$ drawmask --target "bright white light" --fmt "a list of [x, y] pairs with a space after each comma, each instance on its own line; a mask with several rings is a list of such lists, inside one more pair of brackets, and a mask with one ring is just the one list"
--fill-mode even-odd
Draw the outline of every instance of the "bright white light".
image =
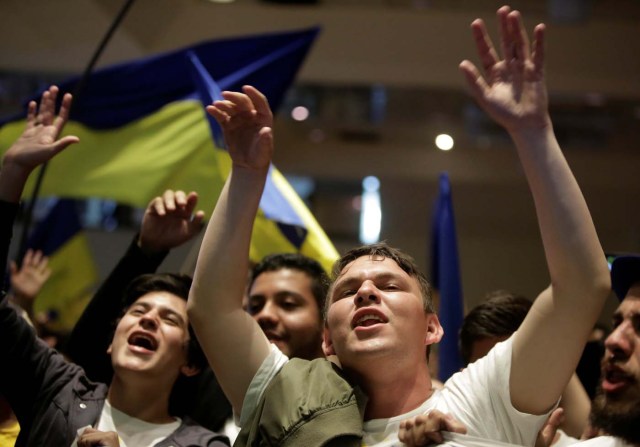
[[435, 143], [438, 148], [444, 151], [447, 151], [453, 148], [454, 144], [454, 140], [453, 139], [450, 135], [446, 134], [439, 134], [435, 139]]
[[380, 185], [380, 181], [376, 177], [370, 176], [363, 179], [363, 189], [360, 220], [360, 233], [359, 237], [362, 244], [368, 244], [379, 242], [381, 227], [381, 215], [382, 217], [380, 195], [379, 191]]
[[374, 176], [368, 176], [363, 179], [362, 185], [364, 190], [367, 191], [378, 191], [380, 187], [380, 182], [378, 178]]
[[293, 108], [291, 112], [291, 115], [294, 120], [299, 121], [303, 121], [307, 119], [309, 115], [309, 111], [306, 107], [302, 106], [298, 106], [294, 108]]

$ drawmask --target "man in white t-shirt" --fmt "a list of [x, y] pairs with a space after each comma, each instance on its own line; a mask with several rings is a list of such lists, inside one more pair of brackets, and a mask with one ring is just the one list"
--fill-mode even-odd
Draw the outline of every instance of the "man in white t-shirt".
[[[613, 330], [605, 341], [605, 352], [602, 363], [601, 379], [593, 403], [590, 417], [593, 430], [608, 434], [583, 441], [565, 437], [560, 444], [584, 447], [640, 447], [640, 262], [640, 255], [628, 255], [615, 258], [612, 264], [611, 275], [613, 289], [621, 302], [613, 317]], [[464, 431], [465, 427], [458, 420], [451, 418], [447, 421], [459, 431]], [[427, 429], [432, 430], [447, 427], [430, 424]]]
[[575, 368], [582, 349], [606, 299], [610, 286], [608, 270], [586, 203], [555, 139], [548, 111], [543, 66], [544, 25], [536, 26], [534, 44], [531, 49], [519, 13], [503, 6], [498, 13], [505, 59], [499, 59], [481, 20], [471, 24], [485, 75], [484, 79], [468, 60], [459, 65], [478, 103], [511, 134], [535, 202], [552, 285], [542, 293], [517, 333], [484, 361], [451, 378], [442, 392], [434, 391], [427, 363], [427, 348], [441, 339], [443, 330], [432, 308], [428, 283], [408, 256], [383, 244], [354, 250], [338, 261], [326, 304], [323, 350], [339, 367], [323, 359], [310, 362], [286, 358], [270, 344], [254, 320], [243, 312], [241, 304], [246, 275], [251, 232], [273, 152], [272, 114], [265, 97], [253, 87], [245, 86], [242, 93], [223, 92], [224, 99], [206, 108], [222, 127], [232, 161], [232, 170], [215, 208], [200, 251], [188, 307], [192, 324], [222, 387], [242, 421], [244, 427], [235, 445], [396, 445], [399, 420], [435, 408], [465, 420], [470, 436], [510, 443], [533, 444], [537, 430], [556, 403]]

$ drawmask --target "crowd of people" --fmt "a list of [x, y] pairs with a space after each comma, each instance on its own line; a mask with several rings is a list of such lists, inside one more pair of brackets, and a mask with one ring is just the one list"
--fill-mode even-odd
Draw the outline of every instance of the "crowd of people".
[[[4, 294], [0, 306], [0, 414], [0, 442], [18, 446], [388, 446], [441, 444], [451, 446], [640, 446], [640, 255], [616, 258], [610, 271], [584, 198], [556, 140], [549, 114], [544, 68], [545, 26], [536, 25], [531, 43], [519, 12], [505, 6], [498, 10], [501, 52], [497, 51], [482, 20], [476, 19], [471, 27], [482, 69], [465, 59], [459, 67], [475, 100], [510, 135], [532, 195], [551, 283], [532, 301], [502, 291], [468, 313], [461, 330], [461, 353], [467, 365], [441, 385], [429, 371], [429, 351], [443, 336], [428, 280], [409, 255], [384, 243], [354, 248], [337, 260], [330, 277], [316, 261], [298, 254], [272, 254], [253, 267], [248, 263], [251, 234], [274, 149], [273, 115], [264, 94], [248, 85], [239, 92], [227, 92], [206, 109], [222, 128], [233, 166], [204, 233], [193, 279], [183, 274], [155, 272], [169, 251], [192, 239], [203, 228], [204, 212], [197, 211], [198, 193], [169, 190], [149, 202], [138, 234], [86, 308], [69, 337], [64, 355], [40, 338], [30, 305], [50, 272], [41, 253], [30, 252], [20, 266], [11, 263], [10, 274], [14, 297]], [[51, 86], [37, 103], [29, 103], [26, 130], [3, 155], [0, 171], [0, 259], [5, 270], [12, 232], [25, 182], [33, 170], [80, 140], [73, 136], [60, 137], [73, 99], [66, 93], [56, 114], [57, 87]], [[620, 300], [604, 350], [600, 381], [592, 403], [574, 372], [612, 288]]]

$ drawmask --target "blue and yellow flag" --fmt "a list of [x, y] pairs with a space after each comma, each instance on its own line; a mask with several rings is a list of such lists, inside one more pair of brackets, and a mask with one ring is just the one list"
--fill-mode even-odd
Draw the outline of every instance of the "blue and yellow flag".
[[[208, 42], [157, 56], [99, 70], [93, 74], [81, 95], [74, 103], [65, 133], [79, 136], [82, 143], [71, 147], [51, 161], [42, 185], [42, 194], [77, 198], [100, 197], [139, 207], [145, 207], [150, 199], [168, 189], [194, 190], [199, 193], [201, 203], [209, 216], [229, 171], [229, 156], [213, 141], [209, 124], [191, 73], [193, 69], [187, 54], [196, 55], [202, 67], [222, 90], [239, 90], [245, 84], [253, 85], [266, 95], [273, 109], [277, 109], [318, 33], [318, 28], [306, 30]], [[292, 228], [287, 221], [273, 220], [268, 206], [261, 207], [263, 216], [256, 223], [251, 252], [253, 261], [273, 252], [298, 251], [317, 259], [327, 268], [337, 256], [337, 252], [304, 205], [279, 173], [273, 169], [271, 177], [285, 203], [297, 213], [296, 240], [286, 236]], [[0, 130], [0, 151], [6, 149], [24, 129], [24, 120], [7, 122]], [[61, 91], [73, 91], [79, 79], [75, 78], [60, 84]], [[30, 181], [24, 195], [30, 195], [33, 185]]]
[[441, 173], [439, 181], [439, 190], [434, 212], [432, 224], [432, 254], [431, 258], [433, 286], [439, 291], [439, 318], [445, 333], [439, 345], [438, 354], [438, 378], [444, 382], [452, 375], [460, 370], [462, 366], [461, 356], [459, 352], [459, 333], [463, 318], [463, 300], [456, 230], [450, 183], [448, 173]]
[[46, 312], [57, 316], [48, 324], [55, 329], [70, 330], [76, 322], [93, 293], [99, 279], [97, 268], [94, 262], [85, 232], [83, 230], [74, 200], [60, 198], [52, 207], [45, 218], [36, 225], [27, 242], [27, 247], [42, 251], [44, 255], [49, 257], [49, 265], [51, 275], [38, 295], [34, 305], [34, 313]]

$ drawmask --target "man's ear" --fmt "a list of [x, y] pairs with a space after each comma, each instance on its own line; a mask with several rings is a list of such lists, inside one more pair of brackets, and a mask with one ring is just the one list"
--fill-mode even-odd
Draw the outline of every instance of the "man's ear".
[[181, 374], [182, 374], [187, 377], [191, 377], [196, 375], [201, 372], [201, 368], [193, 365], [192, 365], [187, 364], [182, 366], [180, 370]]
[[425, 347], [439, 342], [442, 338], [444, 334], [444, 331], [439, 321], [437, 314], [433, 313], [430, 313], [425, 316], [428, 320], [427, 325], [427, 331], [425, 335]]
[[324, 353], [325, 357], [326, 356], [336, 355], [331, 339], [328, 328], [325, 326], [323, 330], [323, 334], [322, 349]]

